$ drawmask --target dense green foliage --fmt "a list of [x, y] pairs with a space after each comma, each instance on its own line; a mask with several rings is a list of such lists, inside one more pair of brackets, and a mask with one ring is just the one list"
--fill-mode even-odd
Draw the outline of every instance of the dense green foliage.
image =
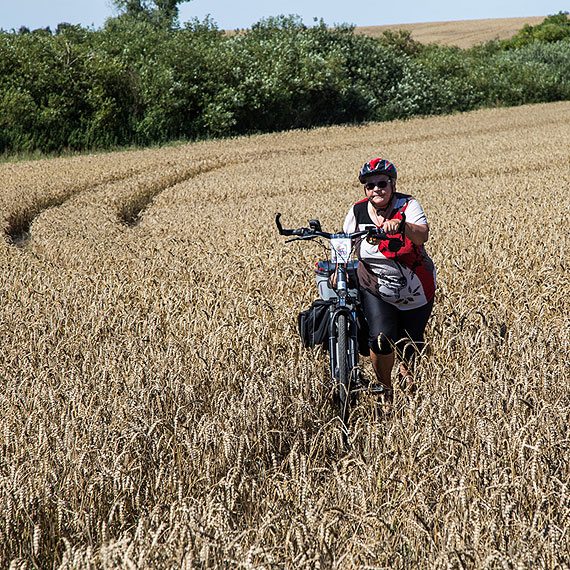
[[536, 26], [532, 26], [527, 24], [512, 38], [502, 43], [503, 49], [514, 49], [536, 42], [552, 42], [564, 40], [570, 42], [570, 20], [568, 16], [568, 12], [561, 12], [557, 14], [549, 16], [542, 22]]
[[[0, 152], [50, 152], [104, 148], [128, 144], [147, 145], [177, 139], [196, 139], [340, 123], [390, 119], [467, 110], [485, 106], [545, 102], [570, 98], [570, 21], [565, 13], [548, 17], [540, 26], [526, 26], [509, 42], [490, 42], [468, 50], [417, 43], [406, 32], [387, 33], [379, 39], [356, 34], [349, 25], [330, 29], [322, 22], [307, 28], [298, 17], [276, 17], [260, 21], [247, 31], [231, 35], [220, 32], [212, 21], [192, 21], [179, 28], [163, 21], [154, 10], [141, 17], [126, 14], [108, 20], [101, 31], [63, 24], [53, 33], [48, 30], [0, 32]], [[164, 5], [175, 8], [179, 1], [165, 0]]]

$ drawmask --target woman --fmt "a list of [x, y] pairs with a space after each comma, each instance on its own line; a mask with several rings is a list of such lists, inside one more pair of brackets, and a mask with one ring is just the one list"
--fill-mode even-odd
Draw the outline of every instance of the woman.
[[424, 213], [418, 201], [412, 196], [396, 192], [397, 174], [395, 166], [385, 159], [376, 158], [364, 164], [359, 173], [359, 180], [364, 186], [366, 199], [354, 204], [345, 219], [343, 231], [347, 233], [362, 230], [373, 225], [384, 230], [393, 239], [373, 243], [363, 240], [356, 243], [356, 253], [359, 261], [357, 272], [362, 305], [369, 328], [369, 343], [371, 361], [378, 380], [391, 389], [391, 373], [395, 360], [395, 348], [403, 360], [399, 373], [405, 378], [412, 360], [423, 344], [425, 327], [432, 310], [436, 284], [434, 265], [424, 249], [424, 243], [428, 240], [429, 227]]

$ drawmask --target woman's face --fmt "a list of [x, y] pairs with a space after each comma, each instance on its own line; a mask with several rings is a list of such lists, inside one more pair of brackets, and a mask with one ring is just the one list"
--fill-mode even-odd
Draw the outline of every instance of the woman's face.
[[393, 183], [389, 177], [385, 175], [376, 175], [367, 179], [364, 185], [366, 195], [369, 200], [376, 209], [381, 209], [387, 206], [392, 196], [393, 190]]

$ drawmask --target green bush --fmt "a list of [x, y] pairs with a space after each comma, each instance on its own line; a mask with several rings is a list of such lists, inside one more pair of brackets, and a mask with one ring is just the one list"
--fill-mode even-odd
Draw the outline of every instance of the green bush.
[[218, 130], [225, 128], [231, 116], [231, 126], [238, 132], [267, 131], [334, 123], [352, 120], [365, 113], [364, 107], [360, 109], [350, 78], [347, 59], [354, 36], [351, 30], [339, 30], [329, 31], [323, 23], [312, 28], [306, 28], [296, 17], [282, 18], [264, 20], [255, 25], [250, 32], [233, 36], [225, 43], [223, 52], [225, 89], [213, 97], [208, 109], [212, 127], [215, 127], [215, 117], [220, 114], [221, 121]]
[[379, 40], [382, 45], [393, 47], [407, 55], [416, 56], [422, 52], [427, 47], [412, 38], [411, 30], [398, 29], [400, 30], [384, 30]]
[[570, 19], [567, 12], [559, 12], [558, 14], [549, 16], [542, 22], [534, 27], [526, 23], [519, 32], [509, 40], [505, 40], [502, 44], [503, 49], [518, 49], [534, 42], [548, 43], [563, 40], [570, 40]]
[[0, 95], [5, 103], [0, 111], [0, 125], [2, 134], [0, 151], [28, 151], [59, 152], [63, 150], [102, 147], [114, 144], [123, 144], [129, 141], [128, 124], [130, 89], [122, 63], [95, 49], [91, 42], [95, 35], [78, 27], [68, 26], [54, 36], [44, 33], [28, 33], [20, 35], [1, 33], [0, 45], [2, 66], [0, 82]]
[[497, 42], [491, 42], [469, 50], [462, 50], [458, 48], [434, 47], [423, 52], [418, 60], [426, 68], [434, 83], [449, 95], [446, 113], [454, 110], [461, 111], [484, 106], [513, 105], [570, 99], [570, 42], [544, 43], [534, 42], [515, 50], [500, 51]]
[[534, 42], [518, 50], [506, 52], [497, 57], [500, 66], [505, 69], [502, 80], [505, 84], [505, 92], [509, 93], [509, 84], [515, 86], [519, 89], [520, 95], [516, 100], [514, 104], [547, 102], [570, 99], [570, 42], [563, 41], [554, 43], [542, 44]]
[[121, 17], [109, 19], [100, 31], [60, 23], [54, 35], [46, 29], [16, 33], [0, 32], [0, 152], [84, 150], [131, 144], [146, 145], [177, 139], [191, 140], [294, 128], [397, 118], [462, 111], [490, 105], [512, 105], [570, 98], [570, 46], [567, 15], [550, 16], [539, 26], [523, 28], [510, 42], [491, 41], [467, 50], [416, 43], [407, 32], [390, 32], [378, 38], [355, 34], [352, 26], [327, 27], [323, 20], [308, 28], [297, 16], [280, 16], [262, 20], [247, 30], [230, 35], [219, 31], [210, 19], [190, 21], [181, 27], [160, 26], [150, 18]]

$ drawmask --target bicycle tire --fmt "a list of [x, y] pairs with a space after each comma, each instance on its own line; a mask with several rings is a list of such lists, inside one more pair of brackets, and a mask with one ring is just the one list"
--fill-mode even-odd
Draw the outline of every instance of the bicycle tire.
[[345, 427], [347, 427], [350, 413], [350, 371], [348, 365], [348, 335], [346, 315], [340, 314], [337, 318], [337, 351], [338, 367], [337, 392], [339, 412], [339, 416]]

